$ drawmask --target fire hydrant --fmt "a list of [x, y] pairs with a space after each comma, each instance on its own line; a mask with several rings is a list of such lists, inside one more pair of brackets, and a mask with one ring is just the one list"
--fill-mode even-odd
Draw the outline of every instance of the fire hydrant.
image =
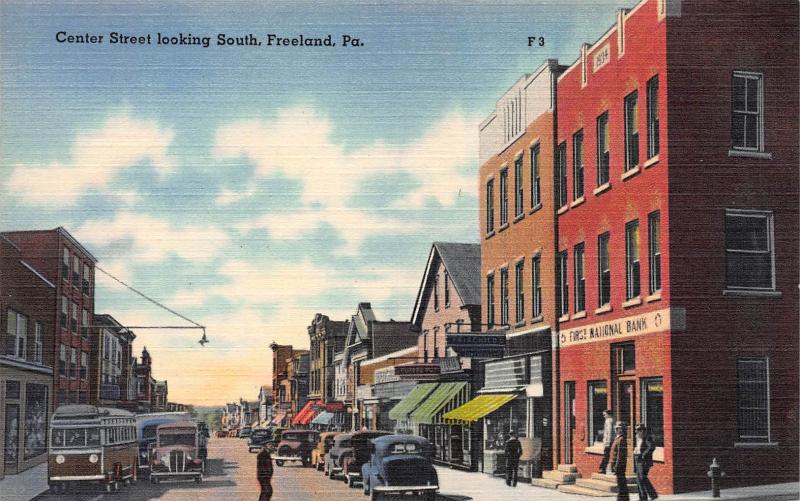
[[725, 472], [722, 471], [721, 466], [717, 461], [716, 457], [714, 457], [709, 470], [706, 475], [711, 478], [712, 486], [712, 497], [716, 498], [720, 497], [720, 490], [721, 478], [725, 476]]

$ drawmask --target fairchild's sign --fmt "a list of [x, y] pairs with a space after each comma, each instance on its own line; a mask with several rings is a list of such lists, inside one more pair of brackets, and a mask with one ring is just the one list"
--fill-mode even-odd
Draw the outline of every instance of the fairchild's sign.
[[560, 346], [565, 347], [593, 342], [646, 334], [663, 331], [670, 329], [670, 308], [633, 316], [564, 330], [559, 333]]

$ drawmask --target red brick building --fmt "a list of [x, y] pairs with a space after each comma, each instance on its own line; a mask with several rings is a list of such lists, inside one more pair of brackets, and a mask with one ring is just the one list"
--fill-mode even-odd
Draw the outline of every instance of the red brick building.
[[21, 231], [6, 232], [2, 233], [20, 249], [21, 255], [49, 281], [56, 286], [56, 301], [50, 306], [56, 333], [54, 343], [56, 358], [53, 390], [56, 406], [63, 403], [89, 403], [89, 362], [92, 344], [97, 335], [91, 324], [94, 312], [94, 265], [98, 260], [62, 227], [51, 230]]
[[650, 476], [660, 493], [706, 489], [708, 466], [716, 456], [726, 473], [726, 486], [798, 480], [798, 143], [798, 3], [647, 0], [617, 15], [617, 23], [593, 45], [583, 45], [578, 61], [559, 77], [555, 191], [559, 225], [556, 264], [556, 309], [559, 320], [560, 380], [558, 462], [575, 465], [585, 479], [597, 471], [602, 455], [602, 409], [611, 408], [619, 421], [647, 424], [658, 446]]

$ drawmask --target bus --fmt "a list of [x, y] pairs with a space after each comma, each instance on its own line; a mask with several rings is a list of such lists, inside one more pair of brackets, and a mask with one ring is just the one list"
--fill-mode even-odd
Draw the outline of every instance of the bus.
[[103, 484], [107, 492], [118, 490], [121, 482], [128, 484], [137, 480], [137, 462], [138, 452], [134, 414], [124, 410], [77, 404], [58, 406], [52, 417], [49, 430], [48, 467], [48, 484], [53, 492], [65, 492], [70, 484], [91, 482]]

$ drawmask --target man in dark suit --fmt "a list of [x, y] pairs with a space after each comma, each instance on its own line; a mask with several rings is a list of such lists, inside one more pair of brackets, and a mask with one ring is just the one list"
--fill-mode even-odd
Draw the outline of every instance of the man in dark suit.
[[612, 470], [616, 477], [618, 490], [617, 501], [629, 501], [629, 493], [627, 487], [626, 471], [627, 467], [627, 444], [625, 424], [620, 422], [615, 426], [616, 436], [611, 446], [610, 455], [610, 461]]
[[639, 424], [636, 428], [636, 443], [634, 451], [634, 469], [636, 474], [639, 497], [640, 501], [654, 500], [658, 497], [657, 493], [648, 477], [649, 470], [652, 466], [652, 456], [655, 449], [655, 445], [651, 435], [647, 431], [646, 426]]
[[522, 452], [521, 444], [519, 440], [516, 436], [516, 432], [512, 430], [509, 434], [509, 438], [505, 443], [506, 472], [506, 484], [516, 488], [519, 462]]
[[272, 497], [273, 492], [271, 484], [271, 479], [273, 475], [273, 469], [271, 456], [269, 446], [265, 445], [257, 456], [257, 479], [261, 487], [261, 491], [259, 501], [270, 501]]

